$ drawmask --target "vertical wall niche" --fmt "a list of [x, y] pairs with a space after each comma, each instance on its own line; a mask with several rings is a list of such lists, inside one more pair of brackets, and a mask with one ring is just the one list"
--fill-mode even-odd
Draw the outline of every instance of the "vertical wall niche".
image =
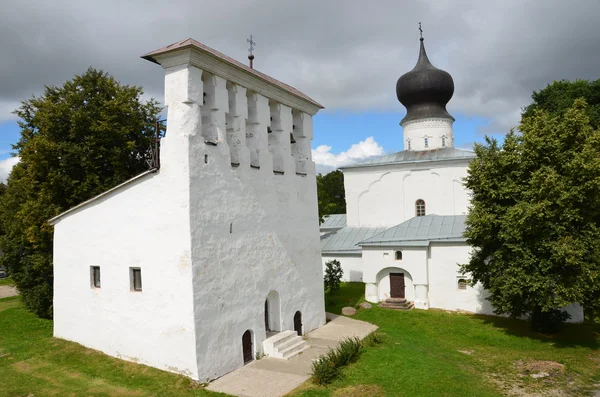
[[283, 174], [285, 170], [284, 165], [284, 158], [285, 154], [284, 143], [282, 137], [283, 133], [282, 120], [282, 105], [274, 101], [269, 101], [270, 115], [270, 120], [268, 132], [268, 147], [273, 159], [273, 173]]
[[225, 136], [225, 114], [229, 112], [228, 105], [227, 90], [225, 86], [227, 82], [222, 78], [203, 72], [202, 77], [203, 85], [204, 89], [203, 106], [201, 110], [202, 118], [202, 135], [206, 143], [216, 145], [219, 139], [219, 129]]
[[245, 114], [244, 109], [240, 109], [241, 106], [245, 107], [247, 103], [237, 103], [240, 102], [238, 94], [241, 90], [239, 86], [228, 81], [226, 85], [228, 95], [229, 111], [226, 115], [226, 137], [228, 145], [230, 149], [231, 159], [231, 166], [239, 166], [240, 162], [240, 151], [245, 142], [246, 137], [241, 135], [245, 128], [246, 119], [244, 116]]
[[301, 112], [296, 109], [292, 110], [293, 126], [290, 138], [291, 150], [291, 154], [294, 160], [296, 173], [300, 175], [306, 175], [307, 169], [306, 167], [309, 160], [309, 156], [307, 150], [310, 150], [310, 141], [307, 139], [303, 130], [304, 120]]

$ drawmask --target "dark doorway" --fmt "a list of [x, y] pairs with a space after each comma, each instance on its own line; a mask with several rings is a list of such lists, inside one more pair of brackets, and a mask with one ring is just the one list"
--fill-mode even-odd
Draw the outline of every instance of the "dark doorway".
[[268, 332], [270, 331], [269, 322], [269, 303], [268, 299], [266, 300], [265, 301], [265, 315], [264, 313], [265, 319], [265, 328], [266, 332]]
[[300, 311], [297, 311], [294, 316], [294, 329], [297, 333], [297, 334], [301, 336], [302, 334], [302, 316]]
[[246, 364], [252, 361], [253, 359], [252, 333], [249, 329], [243, 334], [242, 338], [243, 352], [243, 356], [244, 364]]
[[405, 282], [403, 273], [390, 273], [390, 296], [393, 298], [405, 298]]

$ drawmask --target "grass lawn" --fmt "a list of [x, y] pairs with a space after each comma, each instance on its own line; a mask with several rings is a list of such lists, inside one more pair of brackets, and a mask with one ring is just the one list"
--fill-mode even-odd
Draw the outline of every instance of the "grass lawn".
[[0, 279], [0, 286], [13, 286], [14, 284], [13, 280], [9, 277], [8, 278], [4, 278]]
[[223, 396], [223, 394], [206, 391], [187, 378], [148, 367], [116, 359], [74, 343], [52, 338], [52, 321], [40, 319], [22, 308], [18, 297], [0, 299], [0, 397], [47, 396], [96, 396], [100, 397], [177, 396]]
[[[527, 322], [490, 316], [480, 316], [434, 311], [421, 311], [399, 312], [375, 307], [369, 310], [360, 310], [354, 318], [377, 324], [384, 337], [383, 343], [367, 349], [358, 361], [343, 370], [343, 377], [327, 387], [319, 387], [308, 383], [291, 395], [308, 397], [325, 396], [498, 396], [504, 395], [561, 396], [593, 395], [592, 391], [600, 388], [600, 342], [597, 325], [581, 324], [569, 325], [562, 334], [549, 338], [529, 331]], [[361, 301], [363, 292], [362, 284], [348, 283], [325, 300], [335, 304], [327, 308], [338, 314], [341, 310], [340, 302]], [[534, 373], [549, 371], [552, 376], [534, 380], [527, 371], [529, 365]], [[551, 361], [559, 364], [543, 363], [539, 361]]]

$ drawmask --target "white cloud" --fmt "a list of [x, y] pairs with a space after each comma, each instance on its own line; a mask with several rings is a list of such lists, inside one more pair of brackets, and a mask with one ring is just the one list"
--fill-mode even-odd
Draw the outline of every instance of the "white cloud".
[[11, 171], [14, 165], [18, 163], [21, 159], [18, 157], [12, 157], [2, 160], [0, 160], [0, 182], [1, 182], [5, 183], [7, 178]]
[[336, 154], [331, 152], [332, 147], [327, 145], [321, 145], [312, 151], [313, 160], [316, 164], [318, 173], [328, 173], [342, 166], [351, 164], [361, 160], [376, 156], [382, 155], [384, 153], [384, 149], [377, 143], [373, 137], [368, 137], [365, 140], [351, 146], [347, 151]]

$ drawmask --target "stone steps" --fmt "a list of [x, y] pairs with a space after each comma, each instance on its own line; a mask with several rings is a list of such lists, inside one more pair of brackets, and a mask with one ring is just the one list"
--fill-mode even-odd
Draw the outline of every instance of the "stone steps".
[[414, 309], [414, 303], [408, 301], [404, 298], [388, 298], [382, 302], [379, 306], [380, 307], [396, 310], [406, 311]]
[[300, 336], [294, 331], [284, 331], [264, 340], [263, 343], [263, 353], [267, 356], [283, 359], [288, 359], [296, 355], [310, 347], [301, 336]]

